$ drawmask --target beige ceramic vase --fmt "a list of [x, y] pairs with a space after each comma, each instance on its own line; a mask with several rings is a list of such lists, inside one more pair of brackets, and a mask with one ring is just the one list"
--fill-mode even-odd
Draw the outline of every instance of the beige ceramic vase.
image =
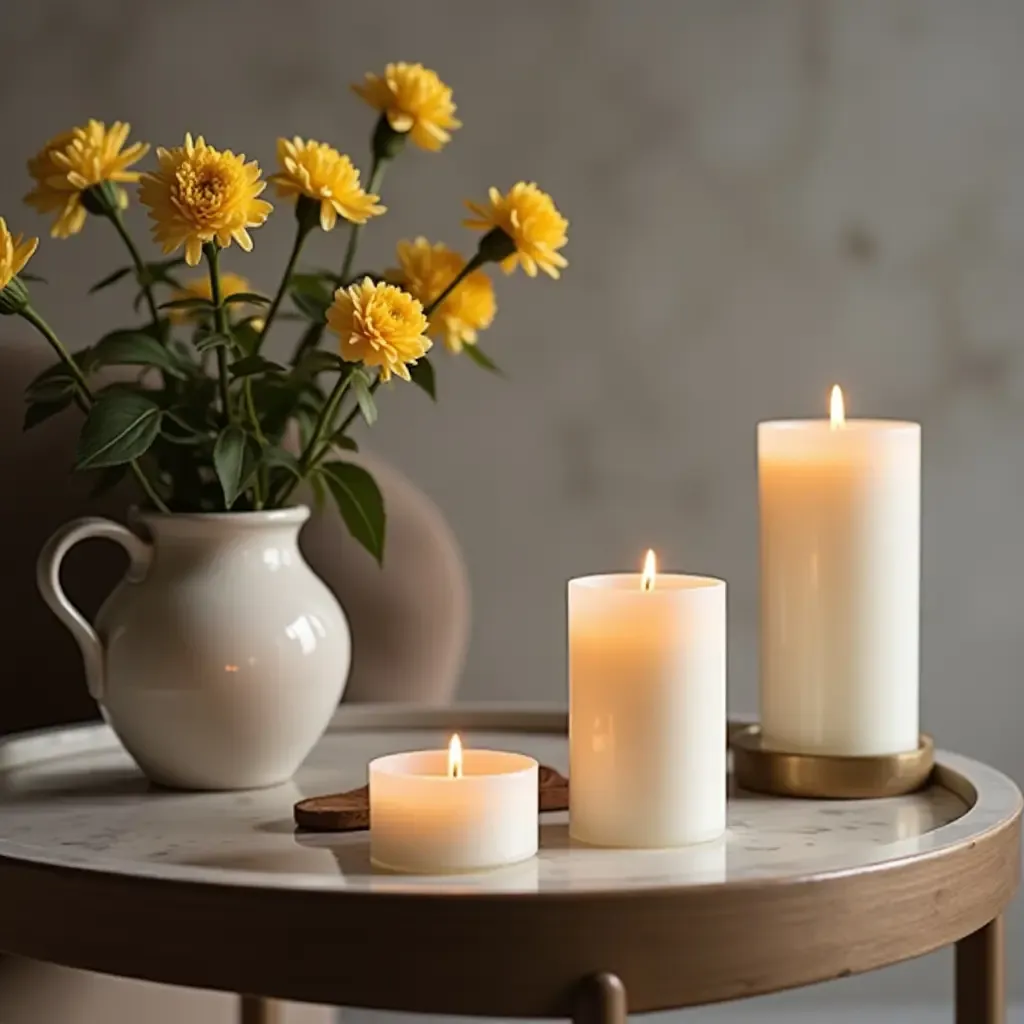
[[[290, 778], [325, 730], [343, 692], [351, 661], [349, 625], [335, 596], [306, 563], [297, 541], [310, 510], [301, 507], [267, 512], [136, 516], [137, 533], [111, 520], [90, 517], [66, 524], [48, 542], [39, 557], [37, 579], [44, 600], [73, 635], [83, 654], [89, 691], [127, 750], [153, 781], [177, 788], [215, 790], [250, 789], [278, 784]], [[92, 626], [64, 594], [59, 577], [62, 558], [77, 542], [94, 537], [115, 540], [131, 558], [127, 574], [106, 600]]]

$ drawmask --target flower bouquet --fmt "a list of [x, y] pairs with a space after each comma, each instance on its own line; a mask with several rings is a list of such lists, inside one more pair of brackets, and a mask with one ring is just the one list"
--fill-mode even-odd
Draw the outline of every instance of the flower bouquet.
[[[129, 140], [129, 125], [94, 121], [53, 138], [27, 165], [35, 186], [25, 200], [39, 212], [55, 216], [50, 235], [64, 239], [81, 231], [90, 217], [107, 221], [124, 243], [131, 261], [98, 281], [90, 291], [131, 284], [137, 321], [71, 353], [39, 311], [27, 286], [39, 279], [25, 272], [39, 239], [14, 236], [0, 217], [0, 314], [21, 316], [43, 336], [59, 358], [27, 388], [26, 430], [74, 404], [84, 416], [75, 459], [75, 469], [96, 472], [101, 489], [132, 473], [151, 510], [164, 513], [246, 512], [287, 508], [299, 484], [309, 483], [320, 500], [332, 499], [352, 534], [380, 562], [384, 553], [385, 511], [381, 493], [368, 471], [342, 457], [357, 447], [349, 432], [358, 416], [371, 425], [377, 416], [375, 393], [393, 377], [412, 382], [435, 397], [435, 370], [428, 356], [433, 340], [491, 370], [496, 367], [477, 345], [478, 332], [492, 323], [496, 307], [486, 264], [558, 277], [568, 222], [536, 184], [520, 182], [504, 193], [492, 187], [487, 203], [469, 203], [467, 226], [484, 232], [471, 258], [423, 238], [398, 243], [395, 269], [353, 275], [361, 228], [386, 212], [379, 195], [385, 171], [410, 141], [424, 151], [439, 152], [459, 127], [451, 91], [435, 73], [417, 64], [398, 63], [352, 87], [379, 114], [372, 132], [370, 164], [365, 187], [351, 159], [326, 143], [295, 138], [277, 141], [278, 171], [264, 181], [257, 163], [186, 134], [183, 146], [156, 150], [157, 166], [148, 172], [135, 169], [150, 146]], [[277, 291], [265, 296], [220, 267], [220, 252], [234, 243], [247, 252], [273, 208], [262, 196], [269, 181], [295, 211], [296, 231]], [[302, 247], [313, 232], [332, 232], [341, 224], [348, 232], [337, 270], [301, 268]], [[126, 225], [127, 185], [136, 184], [162, 258], [144, 258]], [[266, 341], [287, 319], [300, 325], [289, 360], [270, 359]], [[136, 368], [114, 380], [96, 375], [110, 366]], [[203, 276], [190, 280], [180, 275], [203, 262]]]

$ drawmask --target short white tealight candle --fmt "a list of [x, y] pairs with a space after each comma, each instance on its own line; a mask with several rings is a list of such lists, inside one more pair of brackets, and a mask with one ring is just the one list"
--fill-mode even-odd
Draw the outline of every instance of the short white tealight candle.
[[407, 752], [377, 758], [369, 763], [370, 841], [371, 860], [378, 866], [406, 873], [451, 873], [490, 869], [523, 861], [536, 854], [538, 846], [538, 765], [535, 759], [517, 753], [462, 748], [458, 735], [454, 735], [448, 749]]
[[720, 838], [726, 827], [726, 583], [715, 578], [656, 573], [651, 551], [643, 574], [600, 575], [573, 579], [568, 584], [570, 735], [570, 835], [592, 845], [626, 847], [670, 847]]
[[833, 388], [831, 419], [767, 422], [758, 425], [761, 562], [761, 724], [766, 745], [784, 751], [841, 756], [883, 755], [916, 750], [919, 741], [920, 425], [912, 422], [846, 419], [841, 390]]

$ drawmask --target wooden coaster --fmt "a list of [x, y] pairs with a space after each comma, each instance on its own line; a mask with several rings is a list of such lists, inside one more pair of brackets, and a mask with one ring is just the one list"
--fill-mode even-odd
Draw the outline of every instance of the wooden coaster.
[[[369, 826], [369, 794], [368, 785], [342, 793], [308, 798], [294, 804], [294, 820], [299, 828], [307, 831], [330, 832], [343, 832], [367, 830]], [[543, 812], [564, 811], [569, 807], [569, 781], [553, 768], [541, 765], [538, 772], [539, 792], [539, 810]]]

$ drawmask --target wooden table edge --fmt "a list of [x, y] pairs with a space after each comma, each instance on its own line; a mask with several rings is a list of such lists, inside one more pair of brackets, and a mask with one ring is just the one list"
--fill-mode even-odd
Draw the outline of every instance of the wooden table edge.
[[[884, 862], [862, 870], [830, 872], [795, 879], [755, 880], [685, 888], [570, 894], [474, 895], [453, 900], [431, 894], [297, 891], [124, 876], [99, 871], [45, 866], [0, 856], [0, 949], [54, 963], [156, 981], [306, 1001], [402, 1011], [533, 1017], [571, 1016], [576, 1010], [577, 986], [585, 978], [605, 975], [621, 980], [631, 1012], [678, 1008], [762, 994], [862, 972], [918, 956], [976, 933], [982, 935], [1010, 901], [1020, 879], [1020, 802], [1013, 813], [995, 826], [935, 852]], [[508, 728], [506, 711], [453, 708], [422, 712], [361, 710], [344, 728], [381, 728], [401, 718], [407, 728], [462, 726]], [[565, 712], [524, 711], [522, 730], [558, 732]], [[974, 799], [971, 782], [943, 765], [936, 780], [967, 800]]]

